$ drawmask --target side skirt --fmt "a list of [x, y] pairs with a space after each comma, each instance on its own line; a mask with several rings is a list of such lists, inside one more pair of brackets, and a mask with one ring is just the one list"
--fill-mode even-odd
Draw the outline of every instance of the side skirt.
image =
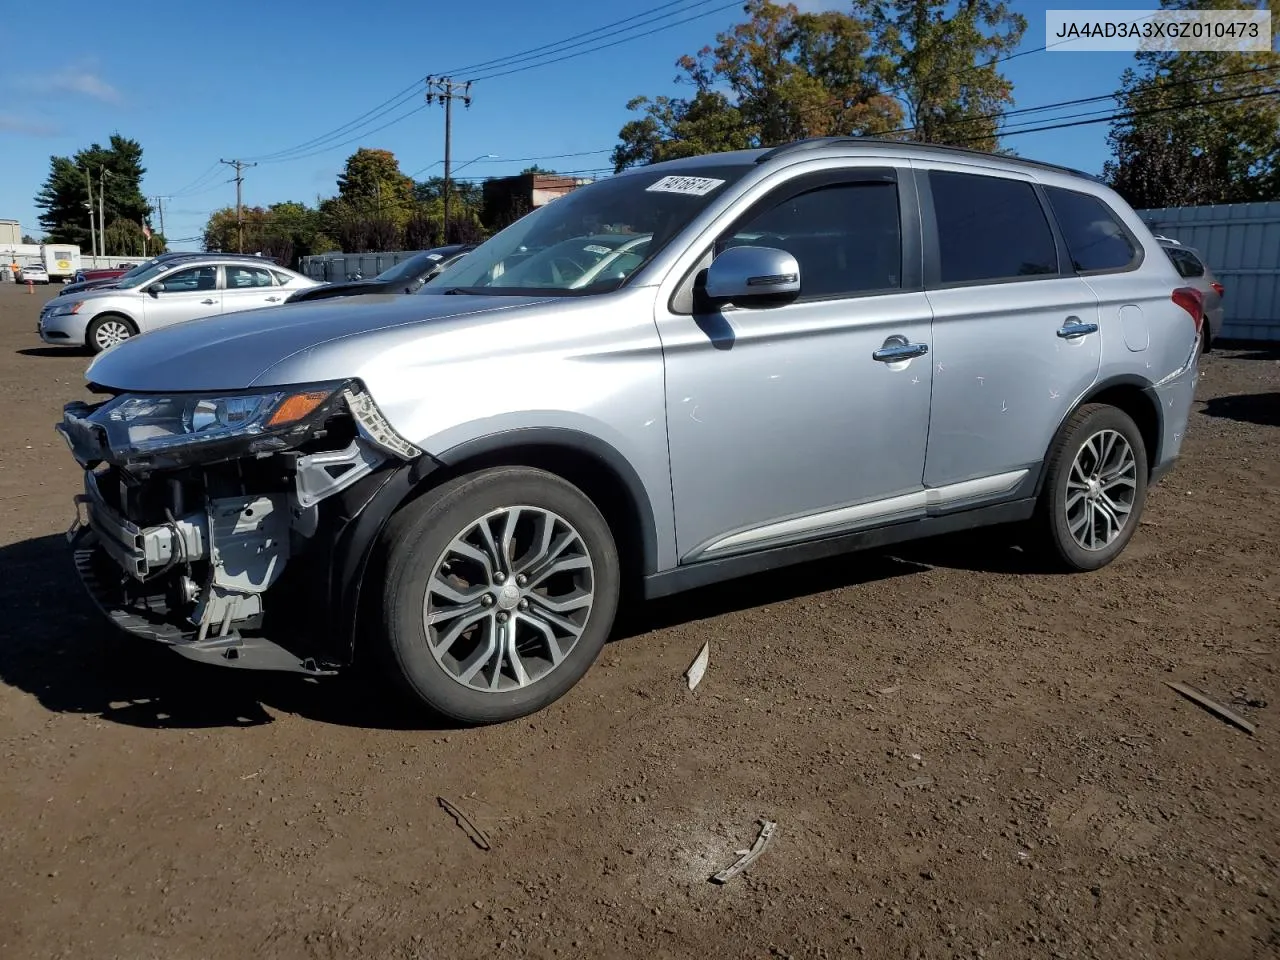
[[802, 543], [692, 563], [644, 577], [644, 594], [647, 599], [653, 599], [726, 580], [806, 562], [913, 540], [978, 528], [1028, 520], [1034, 514], [1036, 498], [1026, 498], [974, 509], [906, 521]]

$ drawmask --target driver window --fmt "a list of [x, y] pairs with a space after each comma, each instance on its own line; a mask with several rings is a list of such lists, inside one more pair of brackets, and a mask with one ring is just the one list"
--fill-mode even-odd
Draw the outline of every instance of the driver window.
[[176, 272], [165, 278], [161, 282], [163, 287], [159, 292], [163, 294], [211, 291], [216, 289], [216, 266], [204, 266]]
[[820, 300], [901, 289], [902, 246], [897, 184], [886, 180], [862, 180], [823, 186], [779, 200], [768, 198], [716, 244], [716, 255], [729, 247], [749, 245], [776, 248], [792, 253], [800, 266], [801, 300]]

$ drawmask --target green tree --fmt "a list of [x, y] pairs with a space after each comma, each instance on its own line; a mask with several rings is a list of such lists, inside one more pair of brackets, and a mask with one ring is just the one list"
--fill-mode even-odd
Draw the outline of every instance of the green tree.
[[21, 244], [34, 245], [41, 243], [37, 239], [28, 234], [24, 234], [21, 238]]
[[[1104, 178], [1133, 206], [1140, 209], [1171, 206], [1280, 200], [1280, 99], [1272, 53], [1175, 52], [1147, 51], [1136, 54], [1136, 66], [1124, 72], [1116, 101], [1122, 114], [1112, 126], [1108, 138], [1112, 156], [1104, 166]], [[1280, 29], [1280, 0], [1243, 5], [1239, 0], [1163, 0], [1163, 9], [1225, 10], [1249, 7], [1271, 10], [1273, 38]]]
[[[244, 248], [246, 252], [258, 252], [277, 259], [283, 264], [294, 265], [301, 257], [336, 249], [336, 244], [322, 231], [320, 211], [299, 202], [280, 202], [267, 207], [256, 206], [244, 208]], [[203, 248], [209, 252], [235, 250], [237, 242], [237, 224], [235, 207], [226, 207], [211, 214], [203, 234]]]
[[1012, 99], [1012, 83], [999, 72], [996, 61], [1016, 48], [1026, 30], [1026, 17], [1012, 12], [1002, 0], [912, 0], [887, 3], [876, 0], [855, 0], [855, 8], [867, 21], [873, 45], [873, 59], [905, 107], [910, 139], [932, 143], [963, 145], [986, 150], [997, 150], [1000, 116]]
[[402, 224], [412, 211], [414, 203], [414, 182], [401, 172], [398, 162], [392, 152], [378, 149], [361, 148], [348, 158], [343, 173], [338, 176], [338, 198], [354, 210], [367, 217], [390, 220]]
[[87, 171], [92, 177], [95, 222], [105, 170], [105, 220], [107, 224], [108, 254], [127, 255], [110, 244], [113, 236], [123, 239], [129, 231], [123, 227], [113, 235], [110, 227], [117, 221], [138, 224], [152, 212], [141, 191], [141, 179], [146, 170], [142, 165], [142, 147], [138, 142], [113, 133], [106, 147], [95, 143], [70, 157], [50, 157], [50, 173], [33, 203], [43, 210], [39, 219], [51, 242], [74, 243], [88, 250], [90, 246]]
[[150, 239], [145, 238], [140, 223], [119, 219], [108, 224], [105, 240], [108, 255], [137, 257], [154, 255], [164, 252], [167, 245], [163, 235], [153, 233]]
[[694, 86], [691, 98], [636, 97], [627, 108], [643, 115], [622, 128], [613, 156], [614, 169], [699, 153], [771, 145], [811, 136], [885, 133], [901, 123], [902, 111], [897, 102], [883, 92], [885, 64], [873, 55], [871, 31], [865, 18], [842, 12], [801, 13], [794, 4], [781, 5], [765, 0], [749, 0], [744, 7], [748, 20], [717, 36], [716, 43], [676, 62], [683, 74], [676, 80]]
[[[482, 202], [483, 192], [480, 184], [468, 181], [452, 180], [451, 185], [451, 203], [457, 208], [478, 210]], [[428, 204], [442, 199], [443, 195], [444, 181], [443, 177], [432, 177], [414, 184], [414, 195], [417, 202]]]

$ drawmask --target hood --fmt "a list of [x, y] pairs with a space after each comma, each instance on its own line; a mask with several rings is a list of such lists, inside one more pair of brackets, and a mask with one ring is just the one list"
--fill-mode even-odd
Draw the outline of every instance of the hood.
[[283, 305], [266, 309], [250, 310], [176, 324], [134, 337], [97, 355], [84, 374], [89, 382], [120, 390], [146, 392], [243, 389], [251, 386], [268, 370], [296, 354], [326, 344], [394, 328], [433, 323], [514, 309], [548, 298], [426, 295], [369, 295]]
[[373, 279], [365, 279], [322, 283], [317, 286], [301, 288], [290, 296], [289, 302], [300, 302], [334, 296], [347, 296], [361, 293], [382, 292], [386, 283]]

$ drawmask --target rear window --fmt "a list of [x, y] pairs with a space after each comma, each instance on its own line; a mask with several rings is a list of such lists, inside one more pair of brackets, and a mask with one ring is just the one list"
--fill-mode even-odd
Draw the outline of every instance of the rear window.
[[1032, 184], [1017, 180], [935, 170], [928, 173], [937, 227], [940, 283], [962, 284], [1036, 278], [1058, 274], [1056, 247], [1051, 229]]
[[1126, 270], [1138, 261], [1138, 248], [1111, 209], [1098, 198], [1088, 194], [1057, 187], [1046, 187], [1045, 192], [1064, 238], [1074, 269], [1080, 273]]
[[1203, 276], [1205, 272], [1205, 267], [1195, 255], [1184, 249], [1165, 247], [1165, 251], [1177, 270], [1180, 276], [1184, 278], [1194, 278]]

